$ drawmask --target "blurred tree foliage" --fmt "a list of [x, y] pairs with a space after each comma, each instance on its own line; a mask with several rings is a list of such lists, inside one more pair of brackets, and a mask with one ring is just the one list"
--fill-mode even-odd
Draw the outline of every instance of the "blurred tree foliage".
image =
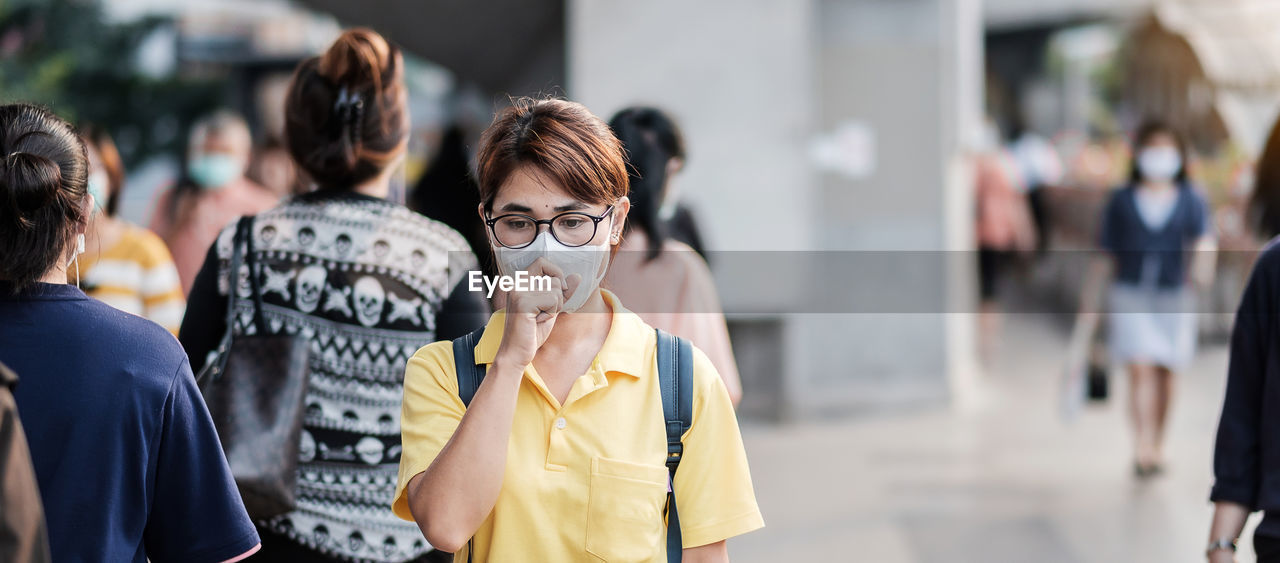
[[134, 164], [158, 153], [178, 153], [186, 142], [182, 134], [190, 120], [218, 104], [223, 94], [222, 86], [214, 81], [184, 77], [180, 71], [159, 77], [145, 75], [136, 63], [140, 45], [158, 31], [171, 27], [173, 22], [163, 18], [149, 18], [127, 23], [107, 23], [101, 5], [95, 0], [0, 0], [0, 101], [33, 101], [47, 106], [74, 123], [94, 122], [106, 128], [116, 139], [126, 164]]

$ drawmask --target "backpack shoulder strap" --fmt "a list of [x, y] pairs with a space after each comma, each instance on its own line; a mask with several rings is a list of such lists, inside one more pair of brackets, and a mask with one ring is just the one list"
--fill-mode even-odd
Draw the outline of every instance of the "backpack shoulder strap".
[[[452, 340], [456, 375], [460, 398], [465, 407], [468, 407], [486, 374], [486, 366], [476, 363], [474, 350], [484, 331], [483, 325], [477, 330]], [[474, 547], [472, 542], [468, 540], [467, 551], [467, 563], [473, 562], [473, 555]]]
[[453, 340], [453, 353], [460, 400], [468, 407], [486, 374], [486, 366], [476, 364], [474, 350], [484, 331], [484, 326], [474, 331]]
[[667, 547], [668, 561], [679, 562], [682, 556], [682, 541], [674, 493], [674, 478], [683, 453], [682, 437], [692, 425], [692, 403], [693, 369], [692, 346], [688, 340], [674, 336], [660, 329], [655, 329], [657, 338], [656, 356], [667, 440], [667, 465], [672, 486], [668, 496]]

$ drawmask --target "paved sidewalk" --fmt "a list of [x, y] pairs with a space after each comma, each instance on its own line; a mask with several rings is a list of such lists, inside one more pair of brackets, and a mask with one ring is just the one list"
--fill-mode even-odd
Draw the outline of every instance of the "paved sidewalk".
[[[952, 408], [780, 426], [746, 425], [744, 433], [766, 528], [729, 542], [734, 562], [845, 561], [888, 563], [945, 562], [951, 563], [1202, 562], [1212, 507], [1206, 500], [1211, 481], [1211, 453], [1224, 382], [1227, 353], [1225, 345], [1203, 345], [1192, 370], [1180, 378], [1167, 445], [1167, 474], [1144, 484], [1132, 478], [1124, 378], [1113, 377], [1111, 401], [1088, 409], [1070, 426], [1061, 420], [1057, 380], [1067, 337], [1048, 317], [1010, 314], [1004, 321], [1005, 340], [980, 384], [975, 407]], [[1238, 560], [1252, 561], [1246, 546]]]

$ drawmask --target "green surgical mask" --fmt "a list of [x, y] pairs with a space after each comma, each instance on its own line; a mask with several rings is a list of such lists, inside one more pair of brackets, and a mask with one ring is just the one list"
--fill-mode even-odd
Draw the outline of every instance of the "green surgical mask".
[[101, 171], [95, 171], [89, 174], [87, 181], [87, 191], [95, 200], [94, 211], [97, 212], [105, 209], [108, 198], [108, 179], [105, 173]]
[[240, 160], [230, 155], [215, 153], [192, 156], [188, 162], [188, 172], [192, 180], [202, 188], [206, 190], [215, 190], [226, 186], [243, 174], [243, 165]]

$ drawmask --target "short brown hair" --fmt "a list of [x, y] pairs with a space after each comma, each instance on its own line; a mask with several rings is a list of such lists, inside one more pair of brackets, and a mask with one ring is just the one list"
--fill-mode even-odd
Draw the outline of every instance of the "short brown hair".
[[554, 180], [575, 199], [592, 203], [611, 203], [626, 195], [629, 189], [628, 174], [621, 144], [606, 124], [579, 103], [558, 99], [538, 99], [523, 97], [512, 100], [512, 105], [498, 113], [490, 127], [483, 134], [479, 143], [477, 173], [481, 201], [485, 209], [490, 211], [499, 188], [517, 168], [524, 164], [534, 166]]
[[350, 188], [377, 176], [398, 157], [409, 135], [407, 94], [403, 81], [403, 61], [399, 48], [368, 28], [355, 28], [344, 32], [323, 55], [307, 59], [299, 64], [288, 92], [285, 110], [285, 133], [288, 150], [298, 165], [321, 188]]

